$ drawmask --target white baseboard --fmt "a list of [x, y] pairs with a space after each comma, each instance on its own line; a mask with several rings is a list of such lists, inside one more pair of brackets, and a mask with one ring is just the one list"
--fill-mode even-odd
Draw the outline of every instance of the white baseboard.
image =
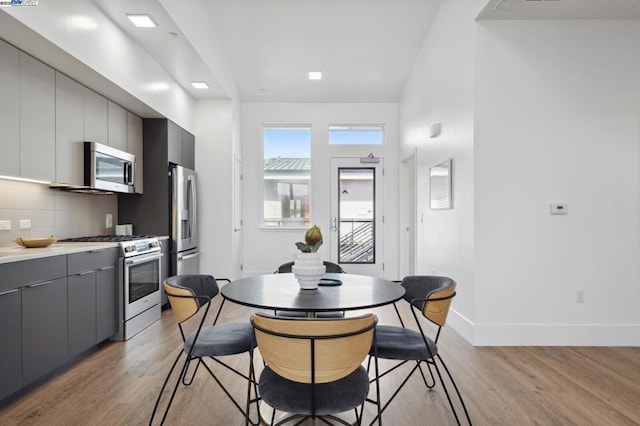
[[474, 346], [623, 346], [640, 347], [640, 324], [480, 324], [474, 323], [451, 308], [446, 324], [451, 327]]

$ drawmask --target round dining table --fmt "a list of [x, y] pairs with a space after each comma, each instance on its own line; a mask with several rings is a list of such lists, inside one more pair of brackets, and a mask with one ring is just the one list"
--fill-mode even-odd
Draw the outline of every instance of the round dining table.
[[291, 311], [306, 312], [308, 316], [315, 316], [318, 312], [345, 311], [372, 308], [392, 303], [399, 300], [405, 294], [405, 289], [397, 283], [379, 278], [369, 276], [349, 274], [325, 274], [318, 288], [311, 290], [301, 290], [293, 273], [277, 273], [243, 278], [224, 285], [221, 289], [221, 293], [224, 298], [235, 303], [251, 307], [281, 311]]

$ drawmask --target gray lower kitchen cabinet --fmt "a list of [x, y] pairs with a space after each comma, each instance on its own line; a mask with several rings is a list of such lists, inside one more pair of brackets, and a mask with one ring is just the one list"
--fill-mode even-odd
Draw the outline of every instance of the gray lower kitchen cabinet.
[[0, 379], [0, 400], [17, 391], [22, 387], [22, 311], [21, 288], [9, 290], [0, 293], [0, 342]]
[[1, 40], [0, 41], [0, 84], [0, 130], [0, 145], [3, 149], [3, 153], [0, 157], [0, 175], [15, 176], [19, 176], [19, 156], [20, 152], [19, 147], [19, 109], [15, 106], [19, 105], [19, 50]]
[[68, 359], [67, 296], [67, 277], [52, 280], [29, 285], [22, 288], [22, 336], [23, 358], [23, 387], [65, 363]]
[[68, 276], [68, 356], [73, 357], [88, 349], [96, 344], [96, 272], [92, 270]]
[[118, 301], [119, 271], [117, 265], [112, 265], [96, 270], [96, 343], [102, 342], [115, 334], [118, 330]]
[[40, 179], [48, 181], [55, 181], [55, 127], [55, 70], [23, 52], [20, 52], [19, 116], [20, 142], [20, 176], [26, 178]]
[[56, 71], [56, 178], [56, 182], [78, 185], [84, 185], [83, 151], [84, 131], [84, 87], [79, 83]]
[[[96, 344], [107, 339], [117, 332], [118, 320], [118, 288], [119, 284], [118, 255], [118, 248], [110, 248], [71, 254], [68, 257], [69, 285], [69, 324], [70, 340], [69, 344], [70, 356], [76, 355]], [[71, 339], [71, 334], [75, 332], [78, 336]]]

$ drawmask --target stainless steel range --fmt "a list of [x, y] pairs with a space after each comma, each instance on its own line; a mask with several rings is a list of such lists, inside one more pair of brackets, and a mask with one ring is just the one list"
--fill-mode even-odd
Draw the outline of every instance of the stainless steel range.
[[127, 340], [161, 318], [161, 294], [160, 290], [161, 282], [161, 245], [157, 238], [153, 236], [119, 235], [102, 235], [100, 236], [72, 238], [60, 242], [118, 242], [121, 248], [120, 259], [120, 265], [122, 285], [120, 291], [120, 298], [122, 302], [119, 309], [120, 314], [119, 331], [111, 340]]

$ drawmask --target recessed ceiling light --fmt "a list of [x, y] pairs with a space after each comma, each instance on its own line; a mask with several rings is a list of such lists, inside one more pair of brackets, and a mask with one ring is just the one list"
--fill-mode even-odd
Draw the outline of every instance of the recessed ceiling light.
[[321, 80], [322, 78], [322, 72], [320, 71], [309, 71], [308, 74], [308, 79], [311, 80]]
[[149, 15], [145, 14], [128, 14], [126, 15], [129, 19], [136, 27], [143, 28], [151, 28], [156, 27], [156, 24]]
[[191, 83], [194, 88], [199, 89], [208, 89], [209, 87], [209, 85], [204, 81], [192, 81]]

